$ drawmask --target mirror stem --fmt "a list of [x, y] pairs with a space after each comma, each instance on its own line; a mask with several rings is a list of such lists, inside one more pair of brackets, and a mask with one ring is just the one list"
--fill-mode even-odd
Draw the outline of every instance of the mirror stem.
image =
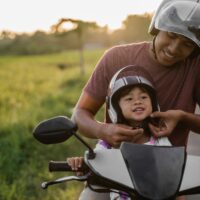
[[89, 151], [88, 155], [88, 159], [94, 159], [95, 157], [95, 153], [91, 147], [78, 135], [77, 136], [76, 132], [73, 132], [73, 135], [87, 147]]

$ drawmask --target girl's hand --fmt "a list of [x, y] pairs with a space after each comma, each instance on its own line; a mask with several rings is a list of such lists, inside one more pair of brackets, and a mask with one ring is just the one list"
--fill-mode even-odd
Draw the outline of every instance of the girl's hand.
[[83, 157], [70, 157], [72, 158], [67, 158], [67, 163], [71, 166], [72, 170], [72, 171], [76, 171], [76, 175], [78, 176], [82, 176], [83, 174], [83, 173], [78, 171], [81, 166], [82, 166], [84, 158], [83, 160]]

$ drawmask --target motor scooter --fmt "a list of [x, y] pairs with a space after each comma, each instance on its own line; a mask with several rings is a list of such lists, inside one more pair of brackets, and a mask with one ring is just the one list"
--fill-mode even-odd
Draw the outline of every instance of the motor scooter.
[[[67, 116], [57, 116], [43, 121], [38, 124], [33, 131], [33, 136], [40, 142], [44, 144], [53, 144], [63, 142], [67, 140], [72, 136], [77, 138], [87, 149], [84, 156], [84, 165], [77, 171], [82, 171], [84, 175], [80, 176], [66, 176], [52, 181], [44, 182], [40, 185], [44, 189], [48, 188], [48, 186], [60, 183], [72, 181], [86, 181], [88, 186], [89, 187], [96, 192], [117, 192], [122, 191], [130, 198], [135, 200], [174, 200], [177, 196], [181, 195], [200, 194], [200, 155], [193, 155], [187, 152], [185, 147], [163, 146], [155, 146], [122, 142], [122, 143], [119, 149], [93, 150], [88, 143], [83, 140], [77, 133], [78, 128], [76, 124], [71, 121]], [[49, 171], [71, 171], [71, 168], [66, 161], [49, 161]]]

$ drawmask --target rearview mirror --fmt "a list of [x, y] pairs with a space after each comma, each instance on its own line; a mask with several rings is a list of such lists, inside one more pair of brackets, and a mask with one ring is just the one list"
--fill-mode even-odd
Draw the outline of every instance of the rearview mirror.
[[69, 118], [62, 116], [58, 116], [47, 120], [45, 120], [38, 124], [34, 130], [33, 129], [33, 134], [36, 139], [40, 142], [44, 144], [51, 144], [60, 143], [65, 141], [69, 138], [76, 132], [77, 128], [76, 124], [72, 122]]

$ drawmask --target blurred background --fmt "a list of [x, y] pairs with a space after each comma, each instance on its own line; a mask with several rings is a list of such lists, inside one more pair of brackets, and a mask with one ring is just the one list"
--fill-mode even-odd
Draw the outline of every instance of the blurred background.
[[[59, 115], [71, 116], [74, 107], [77, 101], [82, 89], [92, 72], [96, 64], [106, 49], [114, 45], [143, 41], [152, 39], [147, 31], [153, 13], [159, 4], [161, 0], [142, 0], [138, 1], [120, 0], [119, 1], [109, 0], [94, 1], [90, 0], [81, 1], [55, 0], [50, 1], [44, 0], [31, 0], [27, 1], [23, 0], [13, 1], [9, 0], [1, 2], [0, 23], [0, 179], [1, 183], [0, 192], [0, 200], [34, 200], [38, 199], [49, 200], [76, 200], [83, 186], [82, 183], [61, 184], [50, 188], [45, 192], [39, 187], [42, 181], [53, 179], [66, 175], [66, 173], [53, 173], [48, 172], [48, 160], [64, 160], [69, 156], [76, 156], [83, 155], [85, 148], [80, 145], [80, 143], [72, 138], [63, 144], [51, 145], [46, 146], [37, 142], [32, 135], [32, 129], [41, 121]], [[97, 120], [103, 120], [103, 110], [98, 113]], [[95, 145], [95, 140], [86, 139], [91, 145]]]

